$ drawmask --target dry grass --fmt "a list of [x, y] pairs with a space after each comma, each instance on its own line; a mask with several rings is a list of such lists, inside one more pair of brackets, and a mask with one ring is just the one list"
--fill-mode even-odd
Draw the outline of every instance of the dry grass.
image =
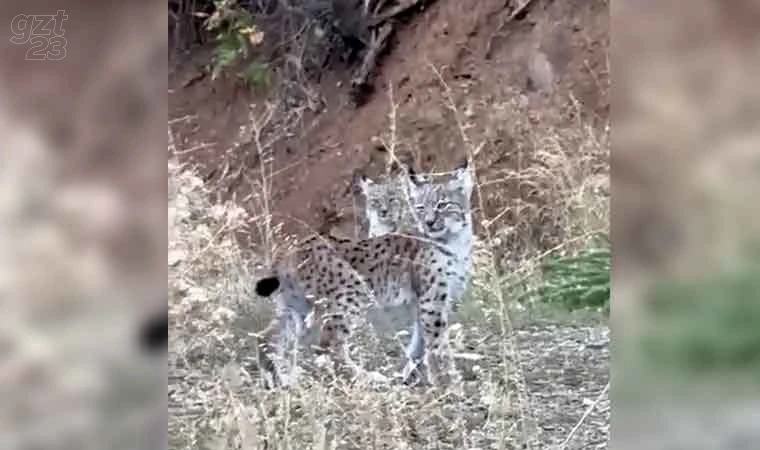
[[[502, 177], [516, 177], [533, 188], [540, 197], [534, 215], [519, 211], [534, 228], [551, 212], [551, 226], [544, 231], [559, 240], [553, 249], [540, 251], [534, 246], [526, 246], [517, 254], [505, 253], [503, 217], [479, 218], [481, 231], [476, 250], [473, 286], [449, 336], [463, 377], [462, 383], [431, 387], [405, 387], [396, 381], [348, 380], [306, 363], [297, 384], [286, 390], [267, 390], [257, 368], [254, 332], [264, 328], [273, 310], [252, 292], [255, 270], [277, 250], [270, 247], [248, 255], [235, 244], [234, 234], [250, 226], [269, 243], [281, 242], [267, 201], [256, 202], [263, 208], [253, 219], [233, 204], [210, 204], [210, 190], [188, 168], [169, 163], [169, 291], [171, 335], [170, 346], [170, 448], [315, 449], [340, 448], [426, 449], [545, 448], [606, 448], [609, 430], [607, 326], [597, 320], [575, 321], [562, 314], [554, 317], [511, 301], [519, 290], [540, 278], [538, 263], [545, 254], [553, 252], [570, 253], [583, 246], [596, 228], [606, 229], [608, 218], [607, 196], [596, 188], [606, 173], [607, 134], [599, 135], [579, 121], [576, 129], [546, 121], [541, 129], [525, 127], [535, 148], [534, 156], [512, 173], [501, 173]], [[372, 312], [368, 320], [374, 327], [358, 335], [353, 353], [361, 365], [389, 376], [400, 368], [401, 330], [409, 323], [404, 311], [387, 314]], [[453, 113], [472, 160], [479, 161], [478, 129], [468, 126], [445, 82], [445, 103]], [[479, 209], [484, 211], [484, 201], [497, 201], [487, 195], [488, 181], [479, 177]], [[529, 240], [535, 230], [513, 232], [508, 234]], [[515, 271], [505, 277], [503, 257]], [[497, 104], [491, 112], [497, 118], [506, 108]], [[261, 169], [262, 187], [271, 172]], [[502, 198], [504, 210], [514, 206]]]

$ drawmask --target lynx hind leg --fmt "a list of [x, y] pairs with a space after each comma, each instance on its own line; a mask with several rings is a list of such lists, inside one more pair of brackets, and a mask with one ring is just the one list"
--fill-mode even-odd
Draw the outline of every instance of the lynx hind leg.
[[328, 299], [324, 314], [322, 315], [319, 345], [322, 350], [330, 353], [334, 362], [339, 370], [348, 369], [355, 375], [362, 371], [351, 359], [348, 345], [351, 337], [353, 325], [360, 319], [361, 307], [361, 293], [353, 291], [345, 291], [333, 295]]
[[266, 381], [270, 384], [282, 386], [289, 386], [293, 380], [295, 364], [293, 351], [297, 348], [297, 344], [303, 334], [304, 324], [304, 319], [290, 311], [283, 311], [275, 316], [259, 340], [259, 360], [260, 366], [268, 376]]
[[305, 321], [312, 308], [301, 293], [293, 291], [286, 291], [281, 293], [276, 314], [263, 334], [259, 347], [259, 357], [261, 365], [273, 378], [272, 382], [276, 385], [288, 386], [292, 382], [295, 375], [295, 352], [305, 331]]

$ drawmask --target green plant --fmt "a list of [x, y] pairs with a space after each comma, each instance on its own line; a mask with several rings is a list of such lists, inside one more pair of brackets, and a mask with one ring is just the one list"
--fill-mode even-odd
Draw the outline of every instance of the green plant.
[[[212, 62], [212, 79], [216, 79], [223, 71], [231, 67], [240, 61], [249, 57], [254, 47], [263, 43], [264, 35], [255, 25], [252, 15], [244, 8], [237, 4], [236, 0], [216, 0], [214, 4], [215, 8], [213, 13], [206, 18], [204, 26], [207, 30], [215, 33], [214, 39], [216, 44]], [[247, 82], [257, 84], [266, 81], [266, 67], [257, 63], [252, 63], [244, 71], [237, 74]], [[250, 75], [253, 67], [255, 76]]]
[[254, 87], [258, 87], [262, 86], [266, 87], [269, 83], [269, 65], [255, 61], [250, 63], [241, 74], [244, 81], [248, 86]]
[[653, 328], [643, 337], [642, 346], [649, 358], [659, 364], [695, 371], [705, 371], [747, 368], [755, 370], [760, 366], [760, 330], [757, 325], [760, 321], [760, 267], [756, 262], [745, 261], [730, 269], [699, 280], [663, 282], [655, 286], [649, 295], [648, 301], [649, 322]]
[[528, 298], [534, 298], [547, 303], [563, 305], [572, 309], [587, 307], [603, 308], [608, 314], [610, 299], [610, 281], [611, 251], [609, 245], [601, 239], [597, 239], [591, 246], [582, 250], [574, 256], [549, 256], [541, 266], [543, 275], [541, 283], [536, 287], [528, 290], [521, 296], [521, 300]]

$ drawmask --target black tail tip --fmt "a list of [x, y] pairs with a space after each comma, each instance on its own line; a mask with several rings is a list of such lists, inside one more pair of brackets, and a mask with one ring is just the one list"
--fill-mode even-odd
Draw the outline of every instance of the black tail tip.
[[279, 279], [275, 276], [263, 278], [257, 282], [255, 287], [255, 291], [259, 296], [266, 297], [270, 296], [274, 292], [279, 288], [280, 284]]

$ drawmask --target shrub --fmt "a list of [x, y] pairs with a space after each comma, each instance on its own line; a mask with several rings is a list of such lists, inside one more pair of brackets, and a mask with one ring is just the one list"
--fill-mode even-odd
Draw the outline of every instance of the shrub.
[[609, 314], [610, 300], [610, 286], [611, 252], [609, 245], [602, 239], [596, 239], [593, 245], [583, 249], [573, 256], [550, 256], [541, 264], [542, 274], [542, 279], [538, 286], [529, 290], [522, 296], [522, 300], [534, 298], [547, 303], [563, 305], [572, 309], [588, 307], [601, 308]]

